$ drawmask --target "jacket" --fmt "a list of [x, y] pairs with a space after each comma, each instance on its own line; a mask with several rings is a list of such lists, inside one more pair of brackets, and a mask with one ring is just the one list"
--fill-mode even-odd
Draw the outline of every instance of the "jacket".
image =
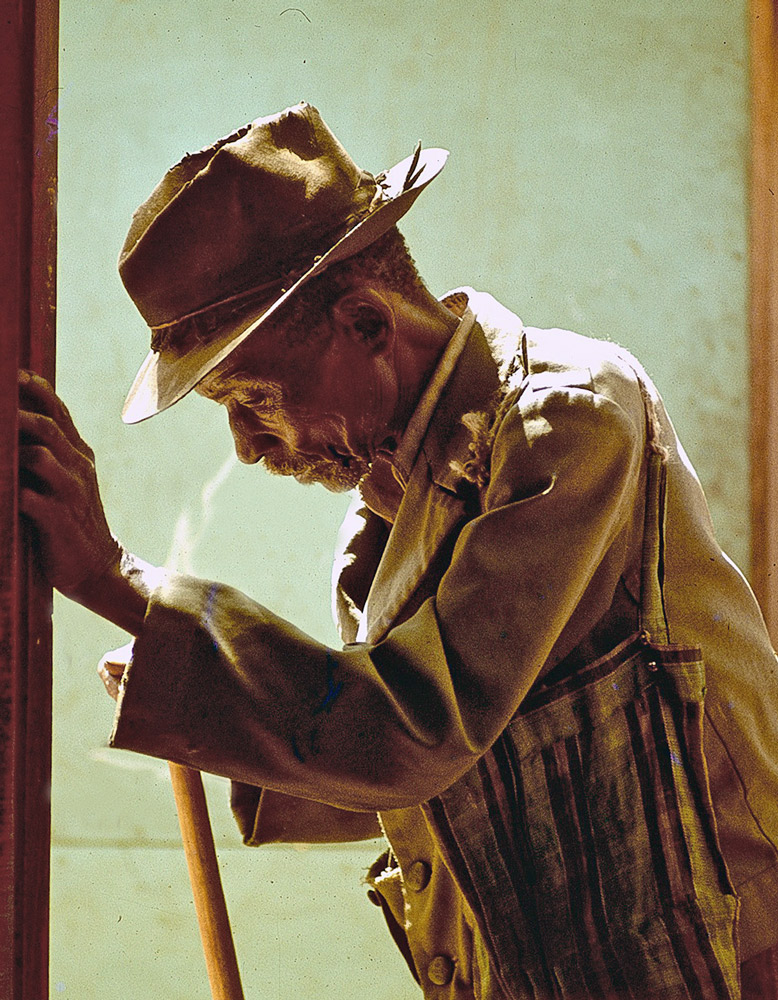
[[[529, 692], [602, 655], [635, 629], [645, 480], [645, 402], [639, 385], [646, 386], [668, 450], [665, 599], [671, 641], [703, 647], [707, 673], [705, 749], [721, 850], [740, 900], [740, 945], [743, 958], [771, 945], [776, 937], [778, 798], [778, 687], [775, 658], [757, 605], [745, 580], [716, 543], [703, 494], [651, 382], [634, 359], [618, 346], [558, 330], [529, 330], [490, 297], [469, 292], [477, 321], [431, 420], [390, 532], [368, 512], [355, 541], [347, 549], [339, 600], [346, 648], [327, 649], [250, 599], [218, 584], [174, 576], [153, 596], [118, 709], [111, 743], [224, 775], [239, 783], [236, 799], [247, 843], [271, 839], [342, 839], [374, 831], [369, 813], [377, 809], [393, 852], [371, 874], [395, 934], [429, 996], [473, 996], [500, 997], [475, 905], [441, 862], [442, 852], [419, 807], [465, 776], [506, 727]], [[465, 414], [486, 414], [473, 441], [477, 420], [461, 421]], [[265, 789], [252, 797], [241, 785]]]

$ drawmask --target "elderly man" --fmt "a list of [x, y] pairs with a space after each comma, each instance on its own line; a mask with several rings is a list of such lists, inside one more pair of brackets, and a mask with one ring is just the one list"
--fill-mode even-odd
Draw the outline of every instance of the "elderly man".
[[714, 540], [702, 492], [648, 376], [624, 349], [558, 330], [532, 330], [488, 295], [463, 288], [438, 301], [422, 283], [395, 224], [446, 162], [444, 150], [421, 150], [377, 178], [357, 168], [312, 107], [303, 104], [252, 124], [174, 166], [135, 215], [119, 264], [124, 283], [152, 331], [152, 348], [129, 394], [123, 417], [130, 423], [150, 417], [194, 390], [225, 407], [239, 459], [300, 480], [357, 492], [336, 595], [344, 649], [328, 649], [254, 601], [222, 585], [154, 570], [118, 546], [103, 517], [91, 453], [48, 385], [26, 373], [21, 374], [21, 508], [37, 533], [43, 565], [55, 587], [136, 635], [130, 665], [107, 659], [100, 672], [118, 702], [112, 744], [230, 777], [234, 811], [246, 843], [360, 839], [384, 833], [389, 846], [370, 871], [371, 891], [425, 996], [438, 998], [740, 997], [776, 995], [771, 950], [778, 937], [778, 686], [775, 657], [750, 588]]

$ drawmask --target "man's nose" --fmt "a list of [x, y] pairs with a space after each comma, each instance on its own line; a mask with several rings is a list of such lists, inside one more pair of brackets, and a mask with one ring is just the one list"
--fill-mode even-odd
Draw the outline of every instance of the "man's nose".
[[256, 464], [270, 450], [280, 444], [277, 436], [267, 432], [259, 418], [248, 408], [239, 404], [234, 404], [229, 407], [228, 413], [230, 428], [233, 438], [236, 454], [240, 462], [247, 464]]

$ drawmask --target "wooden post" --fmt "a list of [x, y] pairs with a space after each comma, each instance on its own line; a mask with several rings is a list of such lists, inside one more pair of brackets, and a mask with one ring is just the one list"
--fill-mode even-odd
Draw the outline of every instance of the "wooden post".
[[26, 539], [17, 522], [17, 367], [31, 367], [52, 380], [54, 372], [56, 141], [58, 126], [58, 0], [0, 0], [0, 353], [0, 915], [0, 996], [9, 1000], [37, 1000], [48, 995], [48, 937], [51, 741], [51, 591], [36, 578]]
[[774, 645], [778, 645], [778, 3], [774, 0], [750, 0], [752, 142], [751, 148], [750, 299], [751, 376], [751, 432], [752, 582], [763, 609]]

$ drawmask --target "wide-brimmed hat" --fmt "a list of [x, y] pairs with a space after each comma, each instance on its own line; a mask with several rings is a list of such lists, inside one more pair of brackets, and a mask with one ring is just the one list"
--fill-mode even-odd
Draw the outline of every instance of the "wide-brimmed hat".
[[313, 107], [303, 102], [276, 115], [257, 120], [174, 165], [135, 215], [119, 259], [120, 278], [152, 332], [151, 348], [130, 390], [121, 416], [126, 423], [136, 423], [174, 404], [272, 315], [275, 310], [307, 282], [327, 268], [367, 247], [396, 223], [446, 163], [447, 150], [422, 148], [377, 176], [357, 167]]

